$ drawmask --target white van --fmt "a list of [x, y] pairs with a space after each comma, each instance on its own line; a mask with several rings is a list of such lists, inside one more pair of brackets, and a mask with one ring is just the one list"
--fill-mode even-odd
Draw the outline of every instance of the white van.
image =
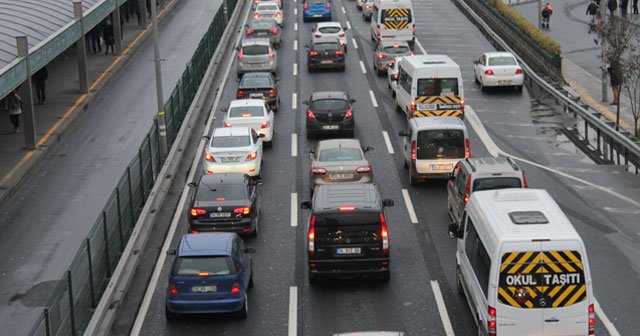
[[412, 186], [420, 181], [430, 178], [440, 178], [447, 179], [452, 175], [454, 167], [459, 161], [470, 156], [470, 146], [468, 133], [463, 121], [456, 117], [440, 117], [436, 118], [413, 118], [408, 121], [408, 130], [399, 132], [399, 135], [405, 137], [403, 151], [405, 162], [405, 168], [409, 168], [409, 181]]
[[477, 319], [478, 335], [527, 335], [593, 335], [595, 322], [592, 282], [586, 250], [581, 238], [558, 205], [545, 190], [529, 189], [502, 189], [473, 192], [466, 206], [462, 224], [449, 224], [449, 236], [457, 238], [456, 267], [458, 291], [465, 295], [473, 315]]
[[418, 117], [451, 116], [464, 118], [464, 95], [462, 78], [459, 66], [452, 59], [445, 55], [417, 55], [404, 57], [399, 63], [396, 97], [396, 111], [406, 113], [409, 118]]
[[371, 39], [374, 43], [374, 47], [382, 40], [406, 41], [413, 50], [415, 42], [415, 22], [413, 18], [413, 10], [411, 0], [374, 0], [373, 5], [371, 19]]

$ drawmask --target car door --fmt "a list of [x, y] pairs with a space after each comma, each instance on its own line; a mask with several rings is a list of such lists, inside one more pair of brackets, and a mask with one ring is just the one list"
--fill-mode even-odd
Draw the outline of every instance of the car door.
[[477, 80], [481, 80], [482, 72], [483, 74], [484, 68], [485, 57], [483, 54], [476, 62], [476, 63], [474, 67], [474, 74]]
[[407, 131], [407, 136], [404, 137], [403, 148], [404, 148], [403, 152], [406, 164], [411, 164], [410, 160], [411, 150], [411, 142], [413, 135], [411, 127], [409, 127]]

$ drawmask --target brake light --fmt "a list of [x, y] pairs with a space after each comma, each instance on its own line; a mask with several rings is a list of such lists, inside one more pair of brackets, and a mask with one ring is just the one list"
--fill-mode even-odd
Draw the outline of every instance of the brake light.
[[203, 215], [207, 213], [207, 211], [203, 209], [197, 208], [191, 208], [190, 213], [192, 217], [195, 217]]
[[269, 92], [269, 96], [272, 97], [276, 97], [277, 92], [276, 91], [275, 89], [270, 89]]
[[341, 211], [348, 212], [355, 211], [356, 208], [353, 206], [341, 206], [343, 207], [339, 207], [338, 210]]
[[470, 158], [470, 143], [469, 138], [466, 138], [465, 141], [465, 159], [468, 158]]
[[494, 75], [494, 73], [492, 69], [488, 69], [484, 71], [484, 74], [489, 75]]
[[415, 35], [416, 33], [416, 29], [415, 25], [412, 29], [412, 34]]
[[236, 294], [240, 292], [240, 281], [237, 281], [237, 280], [233, 282], [232, 285], [230, 292], [232, 294]]
[[528, 188], [528, 184], [524, 170], [522, 173], [523, 177], [523, 188]]
[[318, 54], [318, 52], [314, 50], [310, 51], [309, 52], [309, 56], [317, 56]]
[[213, 156], [214, 155], [212, 155], [208, 153], [206, 153], [205, 156], [205, 160], [209, 162], [215, 162], [215, 160]]
[[269, 55], [270, 59], [273, 59], [275, 56], [275, 54], [274, 54], [272, 49], [270, 47], [269, 50]]
[[487, 321], [488, 331], [488, 335], [491, 336], [496, 336], [496, 324], [497, 326], [496, 317], [496, 309], [490, 306], [488, 306], [488, 311], [489, 317]]
[[326, 9], [330, 9], [330, 3], [328, 2], [326, 2]]
[[270, 122], [268, 120], [263, 122], [262, 121], [261, 128], [261, 129], [265, 129], [269, 127], [270, 126]]
[[469, 176], [466, 182], [464, 195], [463, 199], [464, 203], [467, 203], [469, 199], [470, 195], [471, 180], [471, 176]]
[[344, 55], [344, 52], [341, 50], [337, 50], [339, 51], [335, 51], [335, 55]]
[[250, 161], [255, 159], [257, 156], [257, 152], [251, 152], [251, 153], [247, 155], [246, 160], [246, 161]]
[[244, 94], [242, 90], [238, 90], [237, 93], [236, 98], [238, 99], [242, 99], [244, 96]]
[[517, 68], [519, 69], [516, 69], [515, 73], [516, 75], [523, 74], [523, 70], [521, 68]]
[[310, 110], [308, 110], [307, 113], [307, 119], [312, 120], [317, 120], [317, 119], [314, 113]]
[[380, 59], [386, 59], [387, 57], [387, 55], [380, 53], [376, 56]]
[[323, 36], [320, 34], [314, 34], [314, 37], [319, 38]]
[[369, 173], [372, 171], [371, 167], [367, 166], [361, 166], [355, 169], [358, 174], [362, 174]]
[[275, 17], [280, 17], [281, 16], [281, 12], [277, 11], [279, 12], [276, 12]]
[[234, 214], [245, 215], [249, 215], [251, 211], [251, 208], [249, 207], [241, 207], [239, 208], [235, 208], [233, 211]]
[[416, 140], [412, 140], [411, 145], [411, 158], [414, 162], [417, 158], [417, 144]]
[[315, 243], [314, 245], [315, 237], [315, 223], [316, 217], [317, 216], [313, 215], [310, 220], [309, 226], [308, 239], [308, 255], [311, 255], [310, 256], [315, 254]]
[[225, 199], [225, 197], [218, 197], [217, 196], [216, 201], [224, 201]]
[[270, 28], [270, 32], [273, 34], [278, 34], [279, 32], [280, 31], [276, 28], [272, 28], [271, 30]]
[[252, 29], [247, 29], [246, 31], [246, 35], [249, 36], [255, 31]]
[[179, 293], [176, 285], [175, 282], [171, 281], [169, 281], [168, 289], [168, 293], [171, 295], [178, 295]]
[[198, 276], [205, 277], [209, 276], [209, 273], [207, 272], [200, 272], [199, 271]]
[[260, 14], [259, 13], [255, 13], [254, 16], [254, 18], [259, 18], [260, 16]]
[[232, 127], [232, 126], [231, 122], [227, 121], [226, 120], [223, 124], [224, 127]]
[[344, 37], [347, 35], [343, 32], [341, 33], [339, 33], [338, 36], [340, 37]]
[[462, 98], [460, 101], [461, 106], [461, 110], [464, 111], [465, 103], [464, 99]]
[[416, 104], [415, 101], [412, 100], [411, 103], [411, 114], [415, 113], [416, 108]]
[[397, 73], [393, 75], [394, 80], [397, 80], [398, 78], [398, 74]]
[[240, 60], [240, 62], [243, 58], [243, 49], [241, 48], [238, 54], [238, 60]]
[[350, 109], [346, 111], [345, 115], [343, 120], [349, 120], [353, 118], [353, 114], [352, 109]]
[[595, 313], [594, 304], [590, 304], [588, 307], [589, 320], [589, 327], [588, 331], [589, 331], [588, 335], [594, 335], [595, 333], [595, 322], [596, 324], [595, 317]]
[[304, 10], [308, 10], [309, 8], [309, 6], [307, 2], [305, 2], [304, 5]]
[[327, 171], [325, 168], [316, 167], [312, 167], [311, 170], [312, 175], [324, 175], [328, 172]]
[[388, 230], [385, 217], [383, 213], [380, 213], [380, 219], [382, 226], [381, 232], [383, 249], [383, 253], [388, 256], [389, 250], [389, 243]]

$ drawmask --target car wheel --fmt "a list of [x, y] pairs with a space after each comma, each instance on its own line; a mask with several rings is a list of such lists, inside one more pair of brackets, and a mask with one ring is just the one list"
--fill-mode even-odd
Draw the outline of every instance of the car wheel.
[[249, 280], [248, 287], [248, 288], [252, 288], [254, 287], [253, 270], [252, 268], [251, 272], [252, 272]]
[[377, 75], [380, 77], [382, 77], [385, 73], [384, 69], [382, 72], [380, 69], [377, 69]]
[[239, 80], [242, 76], [242, 74], [238, 72], [237, 75], [237, 77]]
[[407, 169], [409, 168], [409, 165], [406, 159], [404, 161], [404, 168]]
[[279, 42], [275, 45], [277, 49], [279, 49], [281, 45], [281, 42]]
[[409, 183], [411, 186], [415, 186], [419, 183], [418, 182], [417, 178], [414, 177], [413, 168], [411, 165], [409, 168]]
[[476, 74], [475, 69], [474, 72], [474, 82], [477, 84], [479, 84], [479, 81]]
[[313, 72], [313, 68], [308, 66], [307, 68], [309, 73], [312, 73]]
[[168, 322], [175, 321], [179, 318], [179, 315], [168, 310], [168, 309], [165, 305], [165, 315], [166, 319]]
[[394, 99], [396, 97], [396, 93], [395, 90], [392, 89], [392, 93], [391, 94]]
[[396, 112], [398, 113], [402, 113], [403, 111], [397, 101], [396, 99]]
[[264, 143], [266, 147], [272, 148], [273, 146], [273, 138], [272, 136], [272, 140], [268, 142], [266, 142]]
[[276, 101], [276, 103], [274, 107], [274, 112], [278, 112], [280, 108], [280, 101], [279, 97]]
[[456, 277], [457, 287], [458, 293], [461, 295], [465, 295], [461, 280], [460, 275], [460, 269], [458, 265], [456, 268]]
[[303, 17], [303, 22], [308, 22], [309, 20], [305, 17]]
[[346, 65], [342, 65], [344, 66], [340, 67], [338, 71], [341, 72], [345, 72], [346, 68]]
[[523, 91], [523, 85], [519, 85], [517, 86], [516, 87], [516, 91], [517, 89], [518, 93], [522, 93]]
[[483, 83], [481, 79], [479, 83], [480, 84], [480, 88], [482, 92], [486, 92], [486, 88]]
[[314, 137], [314, 135], [308, 131], [307, 130], [306, 138], [309, 139], [313, 139]]
[[308, 275], [309, 284], [312, 285], [317, 284], [318, 280], [316, 276], [314, 276], [310, 271]]
[[248, 297], [246, 293], [245, 294], [244, 299], [244, 303], [240, 310], [238, 312], [238, 316], [242, 319], [243, 319], [247, 318], [248, 314]]
[[386, 272], [382, 273], [381, 277], [380, 275], [380, 280], [384, 282], [389, 282], [390, 280], [390, 272], [388, 269]]

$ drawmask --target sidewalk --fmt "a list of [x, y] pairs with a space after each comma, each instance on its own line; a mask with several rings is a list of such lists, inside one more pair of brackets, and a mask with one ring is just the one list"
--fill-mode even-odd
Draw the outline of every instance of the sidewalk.
[[[584, 102], [611, 120], [615, 122], [617, 106], [608, 104], [612, 101], [612, 92], [608, 84], [608, 74], [607, 78], [607, 93], [609, 102], [602, 102], [601, 61], [599, 57], [601, 50], [600, 45], [596, 45], [594, 41], [598, 36], [594, 33], [588, 34], [588, 23], [589, 17], [585, 14], [588, 0], [569, 0], [565, 2], [551, 2], [554, 8], [550, 29], [545, 32], [561, 44], [563, 53], [563, 75], [568, 84], [579, 94]], [[621, 96], [620, 115], [620, 126], [630, 132], [633, 128], [633, 121], [628, 93], [623, 89]], [[538, 3], [534, 2], [511, 6], [537, 26], [538, 20]], [[630, 15], [635, 21], [640, 22], [638, 15]]]

